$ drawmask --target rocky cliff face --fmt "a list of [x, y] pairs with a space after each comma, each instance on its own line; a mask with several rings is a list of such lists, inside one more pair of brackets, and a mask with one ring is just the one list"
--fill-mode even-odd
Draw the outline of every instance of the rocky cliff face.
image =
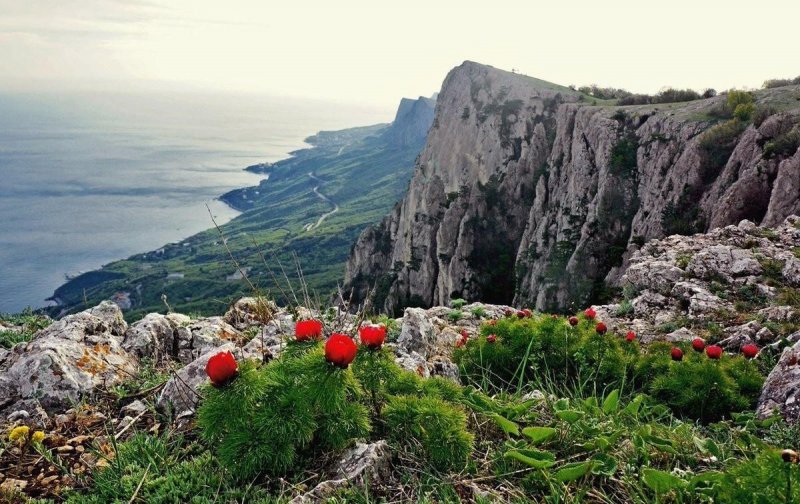
[[[406, 196], [380, 224], [364, 231], [353, 248], [346, 269], [346, 285], [360, 301], [371, 295], [377, 308], [396, 313], [404, 307], [443, 304], [456, 297], [489, 302], [522, 304], [549, 310], [576, 308], [598, 297], [606, 285], [618, 282], [624, 263], [643, 242], [677, 232], [698, 232], [746, 220], [773, 226], [800, 209], [800, 152], [773, 149], [797, 125], [800, 114], [800, 87], [792, 86], [757, 92], [756, 109], [771, 110], [755, 124], [724, 132], [713, 115], [725, 103], [725, 96], [685, 103], [618, 107], [601, 103], [568, 88], [466, 61], [447, 75], [437, 101], [434, 121]], [[719, 133], [719, 141], [708, 142], [713, 133]]]
[[433, 122], [436, 99], [420, 97], [416, 99], [402, 98], [394, 120], [391, 125], [381, 136], [394, 146], [399, 147], [409, 147], [423, 143]]

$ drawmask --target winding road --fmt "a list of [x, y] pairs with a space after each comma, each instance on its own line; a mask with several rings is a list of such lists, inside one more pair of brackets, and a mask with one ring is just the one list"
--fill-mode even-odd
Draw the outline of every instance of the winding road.
[[324, 181], [315, 176], [313, 172], [308, 172], [308, 176], [319, 184], [313, 188], [313, 192], [322, 200], [333, 206], [332, 210], [326, 213], [322, 214], [316, 222], [317, 223], [309, 223], [304, 226], [304, 231], [308, 232], [319, 227], [324, 221], [328, 217], [339, 211], [339, 206], [333, 201], [318, 190]]

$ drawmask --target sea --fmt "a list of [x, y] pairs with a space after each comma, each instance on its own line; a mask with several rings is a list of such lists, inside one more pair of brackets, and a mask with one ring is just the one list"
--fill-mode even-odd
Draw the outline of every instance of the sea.
[[246, 166], [285, 158], [291, 151], [308, 146], [302, 140], [320, 130], [333, 130], [392, 121], [394, 110], [360, 105], [257, 95], [159, 91], [115, 92], [92, 92], [17, 94], [0, 94], [0, 313], [16, 313], [28, 307], [39, 308], [69, 276], [101, 267], [109, 262], [154, 249], [212, 227], [207, 204], [219, 223], [227, 222], [238, 214], [216, 198], [229, 190], [257, 184], [262, 177], [243, 171]]

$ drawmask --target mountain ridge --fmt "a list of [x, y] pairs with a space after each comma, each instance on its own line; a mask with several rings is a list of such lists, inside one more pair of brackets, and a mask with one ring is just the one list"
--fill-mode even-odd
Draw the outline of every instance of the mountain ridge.
[[[759, 126], [748, 120], [729, 119], [733, 111], [725, 111], [727, 95], [689, 102], [616, 106], [566, 87], [468, 61], [448, 73], [440, 92], [433, 126], [417, 163], [408, 193], [379, 225], [363, 231], [347, 262], [345, 285], [361, 301], [370, 297], [376, 309], [396, 313], [407, 306], [432, 306], [460, 298], [562, 311], [597, 301], [618, 279], [618, 271], [639, 243], [670, 234], [670, 227], [685, 224], [695, 233], [748, 219], [773, 226], [799, 209], [800, 155], [792, 151], [769, 157], [764, 149], [794, 132], [800, 116], [800, 86], [790, 86], [753, 92], [753, 108], [762, 115]], [[723, 136], [706, 145], [701, 140], [711, 134]]]

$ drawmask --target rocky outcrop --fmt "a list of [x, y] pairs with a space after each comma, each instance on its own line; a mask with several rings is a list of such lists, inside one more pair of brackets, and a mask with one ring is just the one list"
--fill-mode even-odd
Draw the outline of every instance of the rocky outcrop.
[[[773, 226], [800, 210], [800, 152], [766, 154], [765, 147], [797, 125], [800, 107], [790, 96], [799, 89], [791, 86], [756, 92], [756, 105], [784, 103], [783, 110], [760, 123], [724, 133], [731, 137], [713, 142], [714, 148], [703, 147], [704, 133], [720, 121], [713, 116], [724, 103], [725, 96], [685, 103], [621, 107], [604, 105], [571, 89], [466, 61], [447, 75], [437, 102], [435, 118], [406, 196], [381, 223], [364, 231], [354, 246], [346, 267], [346, 287], [358, 301], [370, 298], [377, 308], [399, 315], [405, 307], [446, 304], [454, 297], [497, 303], [512, 303], [550, 310], [574, 309], [594, 298], [609, 284], [618, 284], [633, 252], [648, 240], [679, 232], [690, 233], [722, 227], [745, 219]], [[692, 291], [696, 310], [713, 309], [715, 301], [702, 292]]]
[[110, 302], [105, 302], [96, 307], [64, 318], [36, 333], [29, 342], [18, 344], [0, 360], [0, 411], [8, 413], [19, 410], [34, 411], [40, 408], [49, 413], [66, 409], [87, 395], [103, 387], [108, 387], [136, 377], [138, 373], [138, 361], [121, 346], [127, 325], [118, 306]]
[[776, 228], [757, 227], [750, 221], [715, 229], [708, 233], [689, 236], [676, 235], [649, 242], [631, 255], [629, 267], [622, 273], [620, 281], [626, 298], [618, 303], [596, 308], [612, 331], [624, 332], [633, 329], [645, 344], [655, 340], [685, 341], [699, 335], [736, 353], [745, 344], [754, 343], [761, 347], [782, 344], [800, 324], [800, 309], [785, 303], [797, 303], [800, 284], [792, 272], [800, 263], [800, 218], [792, 216]]
[[388, 141], [389, 145], [402, 148], [416, 146], [421, 147], [433, 122], [436, 99], [421, 97], [417, 99], [402, 98], [394, 120], [391, 125], [381, 136]]
[[756, 412], [759, 417], [764, 418], [777, 414], [781, 415], [791, 423], [800, 422], [800, 341], [791, 348], [785, 349], [778, 363], [769, 375], [764, 385], [758, 404]]

